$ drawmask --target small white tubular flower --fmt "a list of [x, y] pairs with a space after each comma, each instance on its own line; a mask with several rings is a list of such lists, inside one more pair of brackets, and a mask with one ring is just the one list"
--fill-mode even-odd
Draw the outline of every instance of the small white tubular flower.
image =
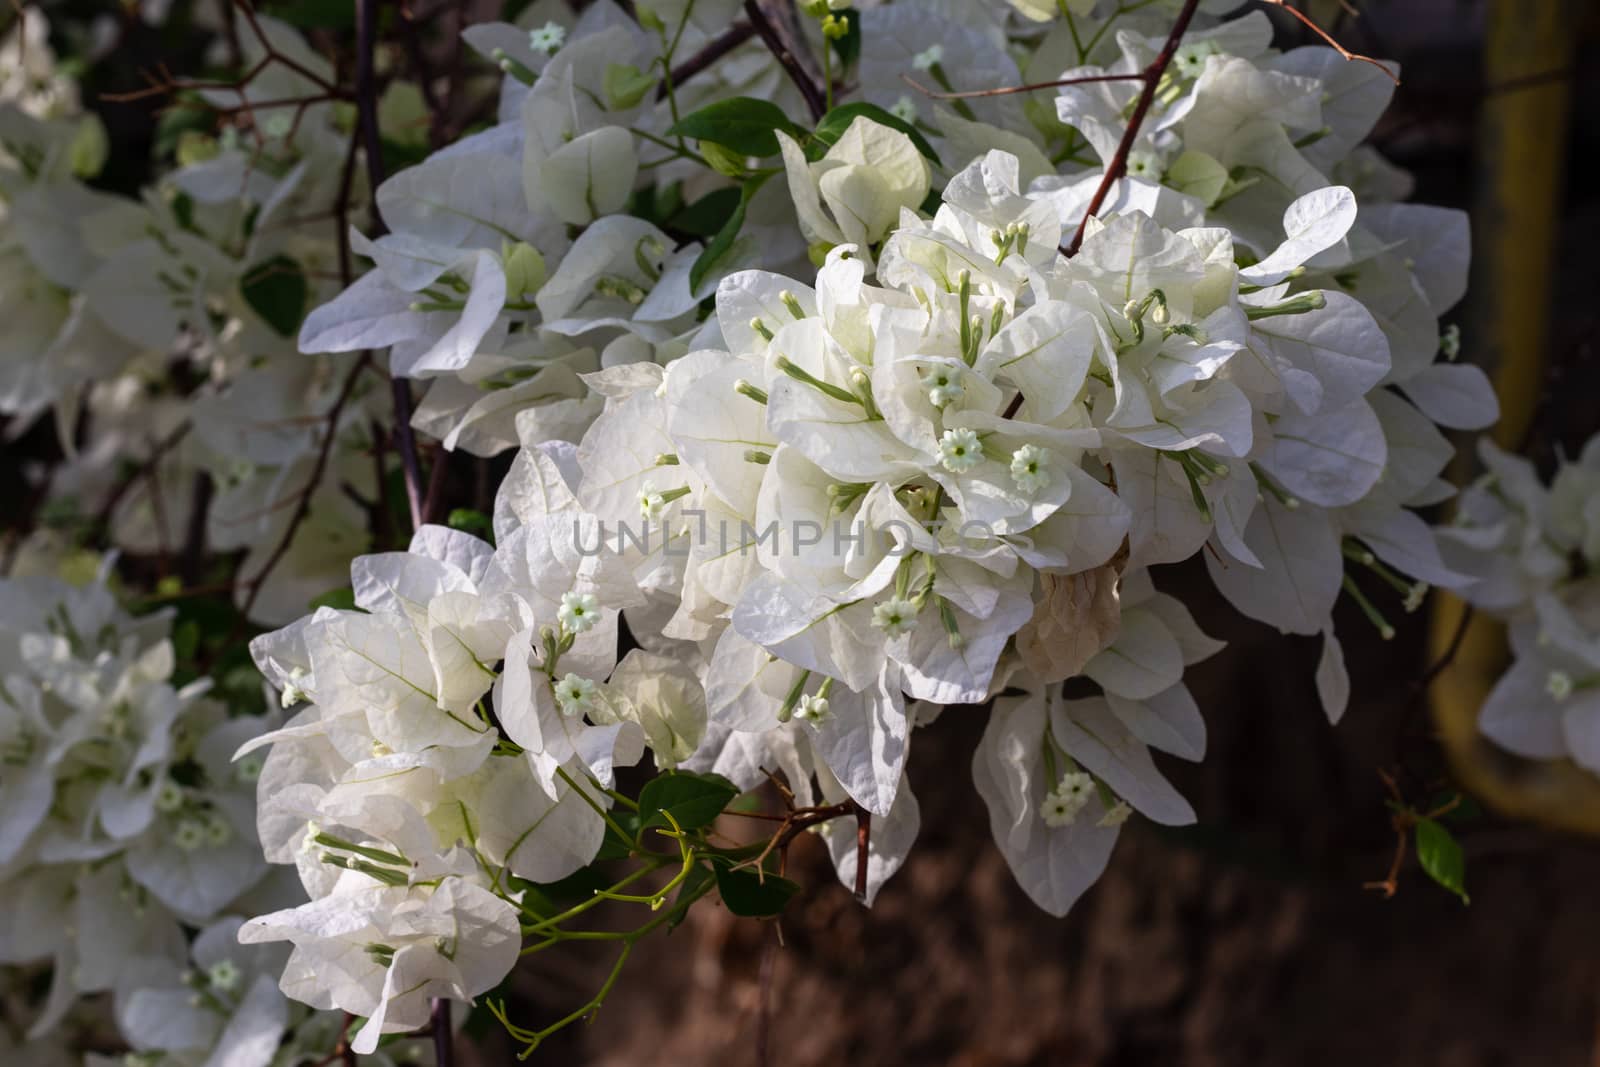
[[206, 974], [206, 981], [212, 989], [226, 993], [231, 993], [238, 987], [241, 976], [239, 966], [229, 959], [221, 959], [208, 968]]
[[814, 726], [819, 725], [829, 720], [832, 716], [828, 699], [820, 694], [808, 694], [801, 697], [795, 707], [793, 714], [794, 718], [808, 723]]
[[872, 612], [872, 623], [891, 637], [897, 637], [912, 631], [917, 625], [917, 606], [909, 599], [896, 596], [887, 599], [875, 605]]
[[167, 814], [176, 813], [183, 805], [184, 795], [182, 787], [169, 778], [162, 782], [158, 789], [155, 799], [155, 806], [157, 811]]
[[954, 401], [960, 399], [966, 392], [961, 383], [961, 372], [955, 367], [941, 365], [930, 368], [920, 376], [921, 384], [927, 389], [928, 401], [936, 407], [942, 408]]
[[1049, 450], [1030, 444], [1019, 448], [1013, 453], [1010, 465], [1010, 472], [1013, 480], [1021, 492], [1033, 493], [1043, 488], [1050, 483], [1051, 477], [1047, 469], [1050, 454]]
[[1147, 178], [1153, 180], [1159, 179], [1163, 171], [1159, 156], [1155, 152], [1134, 150], [1128, 154], [1127, 173], [1133, 177]]
[[983, 448], [977, 432], [968, 428], [957, 428], [944, 431], [939, 443], [940, 461], [945, 468], [954, 473], [962, 473], [978, 465], [983, 460]]
[[1071, 825], [1088, 803], [1094, 792], [1094, 784], [1092, 776], [1079, 770], [1064, 774], [1054, 790], [1047, 795], [1040, 808], [1040, 814], [1048, 826], [1055, 828]]
[[1570, 674], [1561, 670], [1552, 670], [1547, 675], [1545, 687], [1547, 693], [1557, 702], [1564, 702], [1571, 696], [1575, 688], [1575, 684]]
[[530, 48], [537, 52], [547, 56], [558, 50], [566, 40], [566, 28], [551, 20], [544, 25], [529, 31], [528, 39]]
[[593, 594], [569, 592], [563, 594], [558, 612], [558, 619], [563, 630], [575, 634], [582, 634], [587, 632], [599, 622], [600, 616], [598, 600]]
[[1459, 356], [1461, 348], [1461, 332], [1459, 326], [1451, 323], [1441, 334], [1439, 348], [1441, 354], [1448, 361], [1453, 361]]
[[554, 687], [555, 698], [563, 713], [570, 717], [578, 717], [593, 709], [596, 686], [593, 681], [573, 673], [567, 673]]
[[1132, 815], [1132, 809], [1126, 801], [1118, 800], [1114, 805], [1106, 810], [1096, 825], [1103, 827], [1114, 827], [1122, 825]]
[[206, 843], [209, 847], [220, 848], [233, 839], [233, 829], [226, 819], [219, 813], [213, 811], [207, 816], [205, 821]]
[[[916, 104], [909, 94], [901, 94], [892, 106], [888, 109], [891, 114], [905, 122], [915, 122], [918, 115]], [[828, 824], [820, 824], [824, 827]]]
[[1040, 807], [1040, 816], [1049, 828], [1058, 828], [1070, 825], [1074, 822], [1081, 807], [1059, 794], [1051, 793], [1046, 796]]
[[180, 849], [186, 852], [196, 851], [207, 843], [207, 827], [205, 823], [196, 819], [185, 818], [179, 821], [172, 834], [172, 841]]
[[1411, 586], [1403, 602], [1404, 609], [1408, 614], [1413, 613], [1421, 608], [1431, 587], [1429, 583], [1418, 581]]
[[638, 493], [638, 501], [640, 512], [645, 521], [653, 521], [659, 519], [665, 511], [668, 502], [662, 493], [656, 490], [648, 481], [640, 489]]
[[299, 684], [310, 675], [305, 668], [297, 666], [290, 671], [285, 685], [281, 693], [280, 700], [281, 707], [286, 710], [309, 699], [306, 692]]
[[935, 42], [927, 48], [913, 56], [912, 61], [913, 67], [920, 71], [927, 71], [942, 61], [944, 54], [943, 46]]

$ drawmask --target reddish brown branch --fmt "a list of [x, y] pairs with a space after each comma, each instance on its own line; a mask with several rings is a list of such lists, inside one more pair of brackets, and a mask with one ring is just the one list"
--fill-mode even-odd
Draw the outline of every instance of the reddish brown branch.
[[[724, 56], [749, 40], [757, 33], [756, 27], [750, 21], [737, 21], [725, 31], [679, 65], [670, 71], [670, 84], [676, 87], [707, 69]], [[657, 100], [667, 97], [665, 81], [657, 92]]]
[[1369, 56], [1350, 52], [1306, 14], [1287, 3], [1286, 0], [1264, 0], [1262, 1], [1284, 10], [1308, 28], [1338, 53], [1347, 61], [1360, 61], [1371, 65], [1382, 71], [1397, 87], [1401, 80], [1383, 63]]
[[1113, 185], [1125, 174], [1129, 156], [1153, 101], [1159, 83], [1177, 50], [1198, 5], [1198, 0], [1186, 0], [1160, 52], [1139, 76], [1144, 84], [1123, 136], [1069, 244], [1061, 249], [1069, 257], [1075, 254], [1081, 245], [1089, 219], [1097, 214], [1102, 207]]
[[[372, 227], [375, 238], [383, 233], [384, 228], [377, 209], [377, 193], [384, 176], [381, 138], [377, 117], [377, 96], [374, 69], [377, 23], [377, 0], [356, 0], [356, 33], [357, 43], [355, 81], [357, 120], [372, 197]], [[394, 436], [402, 467], [412, 528], [420, 527], [424, 522], [423, 483], [414, 432], [411, 424], [412, 398], [409, 382], [401, 376], [391, 376], [391, 391], [395, 422]]]
[[826, 100], [822, 90], [809, 75], [768, 18], [757, 0], [744, 0], [744, 9], [756, 33], [774, 56], [802, 95], [813, 120], [821, 119], [826, 110]]
[[856, 810], [857, 829], [856, 842], [857, 848], [854, 893], [858, 901], [863, 904], [867, 902], [868, 886], [868, 862], [871, 822], [871, 813], [857, 805]]

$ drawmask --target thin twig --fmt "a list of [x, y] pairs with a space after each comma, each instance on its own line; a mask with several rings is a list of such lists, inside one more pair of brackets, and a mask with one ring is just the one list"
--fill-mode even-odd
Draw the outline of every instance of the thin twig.
[[789, 48], [770, 21], [757, 0], [744, 0], [744, 9], [755, 31], [786, 72], [803, 97], [813, 120], [820, 119], [826, 111], [826, 102], [822, 90], [812, 79]]
[[325, 91], [333, 93], [338, 87], [291, 57], [278, 52], [258, 20], [255, 12], [249, 0], [237, 0], [235, 5], [247, 21], [267, 56], [310, 81]]
[[320, 444], [308, 481], [299, 495], [295, 509], [276, 547], [255, 576], [245, 581], [249, 591], [241, 610], [241, 620], [248, 617], [268, 577], [287, 552], [298, 530], [309, 514], [315, 489], [321, 482], [329, 462], [337, 435], [338, 422], [371, 355], [364, 352], [349, 370], [339, 392], [324, 418], [325, 423]]
[[1358, 61], [1367, 63], [1382, 71], [1397, 87], [1400, 83], [1398, 76], [1380, 61], [1371, 57], [1349, 51], [1307, 15], [1289, 4], [1284, 0], [1263, 0], [1264, 3], [1270, 4], [1284, 10], [1308, 28], [1343, 57], [1347, 61]]
[[901, 80], [924, 95], [934, 99], [953, 100], [992, 97], [1018, 94], [1044, 89], [1095, 83], [1125, 81], [1142, 81], [1145, 75], [1140, 73], [1081, 76], [1023, 85], [964, 91], [942, 91], [932, 89], [915, 80], [909, 74], [901, 73]]
[[103, 531], [110, 521], [116, 509], [129, 491], [142, 480], [150, 476], [162, 459], [185, 438], [192, 428], [191, 424], [185, 421], [153, 445], [150, 453], [135, 472], [115, 486], [99, 510], [94, 520], [93, 527], [96, 531]]
[[1436, 678], [1452, 664], [1464, 642], [1465, 636], [1474, 615], [1474, 608], [1468, 604], [1463, 609], [1450, 641], [1445, 650], [1435, 662], [1427, 668], [1416, 684], [1416, 689], [1419, 693], [1427, 689]]
[[718, 60], [756, 35], [757, 29], [750, 21], [736, 21], [730, 27], [676, 67], [671, 70], [670, 82], [664, 81], [657, 94], [657, 100], [666, 98], [666, 85], [680, 86], [687, 80], [706, 70]]

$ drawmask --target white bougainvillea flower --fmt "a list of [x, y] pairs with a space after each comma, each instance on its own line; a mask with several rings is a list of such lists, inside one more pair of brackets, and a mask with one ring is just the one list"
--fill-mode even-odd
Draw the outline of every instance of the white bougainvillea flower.
[[447, 878], [435, 886], [388, 886], [353, 871], [346, 874], [328, 897], [247, 921], [237, 934], [243, 944], [288, 940], [294, 945], [280, 985], [286, 994], [321, 1009], [337, 1008], [367, 1018], [351, 1044], [357, 1053], [373, 1053], [381, 1034], [418, 1029], [428, 1021], [433, 996], [468, 1000], [496, 985], [515, 964], [521, 941], [516, 909], [503, 899], [461, 878]]

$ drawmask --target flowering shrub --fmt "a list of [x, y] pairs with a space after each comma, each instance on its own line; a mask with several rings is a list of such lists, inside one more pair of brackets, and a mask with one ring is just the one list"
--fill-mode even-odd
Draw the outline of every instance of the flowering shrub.
[[[1384, 636], [1437, 585], [1528, 620], [1483, 729], [1513, 751], [1600, 764], [1586, 693], [1597, 672], [1591, 603], [1571, 559], [1589, 556], [1587, 454], [1546, 493], [1516, 459], [1485, 450], [1494, 479], [1466, 493], [1462, 524], [1434, 529], [1419, 511], [1450, 498], [1448, 430], [1481, 430], [1497, 418], [1495, 394], [1440, 322], [1464, 292], [1469, 236], [1461, 213], [1405, 202], [1409, 179], [1362, 143], [1390, 100], [1395, 70], [1324, 46], [1274, 50], [1270, 18], [1226, 2], [795, 5], [717, 0], [531, 5], [513, 20], [454, 28], [493, 74], [437, 76], [428, 63], [456, 37], [378, 42], [377, 4], [356, 0], [354, 56], [325, 54], [291, 24], [241, 4], [213, 29], [231, 78], [161, 82], [142, 95], [171, 101], [153, 177], [137, 198], [95, 187], [109, 144], [31, 10], [0, 49], [1, 410], [13, 439], [53, 417], [64, 456], [32, 477], [43, 523], [7, 551], [18, 573], [85, 569], [79, 546], [114, 549], [91, 582], [15, 576], [0, 583], [0, 880], [10, 901], [0, 951], [21, 989], [48, 968], [48, 994], [19, 1028], [40, 1063], [52, 1047], [132, 1049], [129, 1062], [258, 1065], [427, 1054], [399, 1036], [425, 1030], [446, 1057], [455, 1001], [481, 1001], [526, 1050], [600, 1007], [635, 944], [712, 895], [736, 915], [773, 917], [800, 887], [782, 876], [791, 842], [813, 829], [865, 905], [907, 859], [920, 825], [905, 771], [915, 736], [949, 711], [985, 718], [971, 769], [998, 847], [1027, 895], [1062, 916], [1097, 878], [1128, 818], [1183, 825], [1196, 816], [1150, 755], [1203, 758], [1207, 731], [1184, 671], [1222, 649], [1150, 569], [1199, 557], [1216, 588], [1242, 615], [1322, 642], [1315, 689], [1333, 721], [1351, 699], [1334, 609], [1345, 598]], [[577, 941], [610, 941], [616, 968], [580, 1011], [538, 1027], [513, 1018], [497, 992], [522, 957]], [[754, 844], [734, 844], [714, 826], [723, 812], [769, 820]], [[284, 716], [264, 711], [242, 655], [245, 642]], [[738, 799], [772, 782], [785, 803], [775, 815]], [[586, 926], [599, 906], [639, 916], [628, 928]]]

